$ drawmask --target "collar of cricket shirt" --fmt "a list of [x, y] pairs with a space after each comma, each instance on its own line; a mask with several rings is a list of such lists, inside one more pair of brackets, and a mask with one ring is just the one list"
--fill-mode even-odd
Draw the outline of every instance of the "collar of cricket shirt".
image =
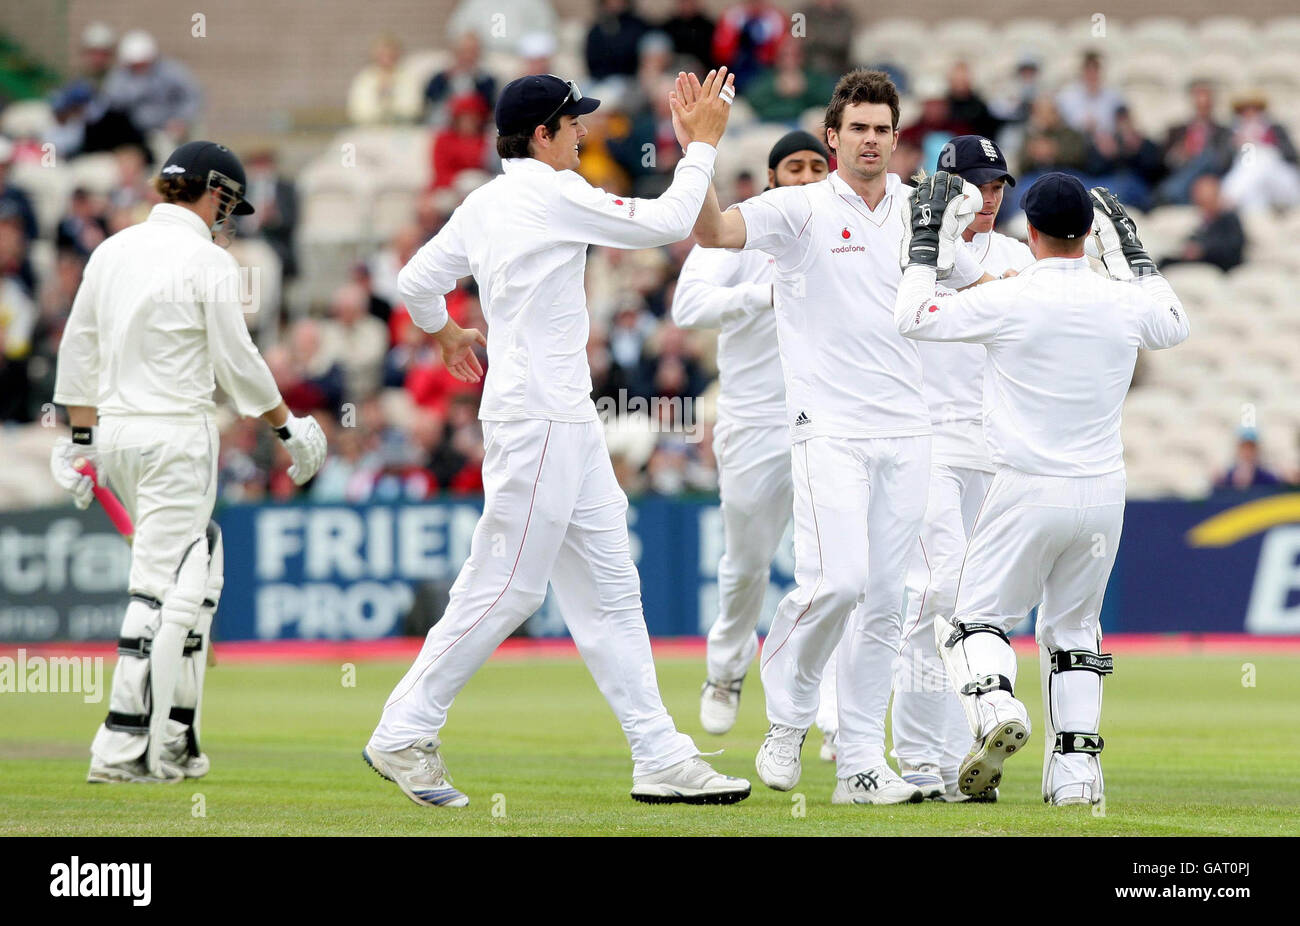
[[530, 157], [526, 158], [509, 158], [503, 160], [502, 164], [504, 173], [511, 173], [517, 171], [526, 171], [550, 173], [560, 173], [549, 165], [537, 159]]
[[1087, 255], [1078, 258], [1056, 257], [1049, 257], [1038, 260], [1037, 265], [1046, 269], [1051, 268], [1069, 269], [1070, 270], [1089, 270], [1089, 263]]
[[177, 222], [187, 226], [207, 239], [212, 240], [212, 235], [210, 229], [196, 213], [191, 210], [175, 204], [167, 203], [160, 203], [152, 207], [149, 217], [150, 221], [158, 221]]

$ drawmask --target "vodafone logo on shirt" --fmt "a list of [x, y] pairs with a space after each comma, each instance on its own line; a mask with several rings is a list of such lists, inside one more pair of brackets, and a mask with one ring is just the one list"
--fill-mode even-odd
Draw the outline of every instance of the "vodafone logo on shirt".
[[[866, 248], [860, 245], [849, 244], [829, 249], [830, 254], [838, 254], [860, 252], [865, 252]], [[846, 240], [852, 240], [852, 233], [849, 227], [845, 226], [840, 233], [840, 237]]]

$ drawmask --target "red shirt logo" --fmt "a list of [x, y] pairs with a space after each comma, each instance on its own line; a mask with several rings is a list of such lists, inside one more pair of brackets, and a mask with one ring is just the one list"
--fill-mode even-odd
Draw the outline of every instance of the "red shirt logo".
[[936, 304], [932, 304], [928, 307], [928, 311], [933, 313], [939, 310], [939, 308]]
[[851, 238], [851, 233], [848, 227], [844, 227], [842, 231], [842, 238], [847, 239]]

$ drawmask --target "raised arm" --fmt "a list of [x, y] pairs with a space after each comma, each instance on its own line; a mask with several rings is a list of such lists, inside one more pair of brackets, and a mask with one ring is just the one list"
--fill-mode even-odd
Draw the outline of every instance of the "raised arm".
[[1137, 277], [1132, 285], [1139, 286], [1148, 298], [1148, 306], [1142, 316], [1140, 325], [1141, 345], [1144, 349], [1154, 350], [1170, 348], [1182, 343], [1190, 334], [1190, 321], [1185, 308], [1165, 278], [1156, 272]]
[[899, 287], [894, 308], [894, 318], [900, 334], [911, 339], [934, 341], [961, 341], [985, 343], [993, 339], [1001, 327], [1009, 301], [1005, 299], [1010, 281], [991, 283], [953, 294], [936, 296], [936, 272], [933, 267], [915, 264], [906, 269]]
[[553, 186], [548, 203], [548, 227], [556, 239], [632, 249], [662, 246], [686, 238], [697, 219], [713, 174], [717, 144], [725, 129], [730, 111], [733, 79], [724, 68], [709, 73], [702, 85], [694, 75], [679, 74], [670, 102], [677, 138], [686, 153], [675, 169], [673, 184], [659, 197], [651, 200], [614, 196], [589, 185], [575, 175], [569, 175]]

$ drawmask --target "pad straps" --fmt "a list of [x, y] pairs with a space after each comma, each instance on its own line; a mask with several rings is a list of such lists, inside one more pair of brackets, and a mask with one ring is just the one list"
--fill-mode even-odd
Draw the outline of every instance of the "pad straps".
[[1051, 653], [1052, 672], [1061, 672], [1075, 670], [1088, 670], [1102, 676], [1113, 674], [1113, 654], [1099, 653], [1083, 650], [1059, 650]]
[[1057, 732], [1053, 751], [1060, 754], [1079, 753], [1097, 755], [1104, 749], [1104, 739], [1097, 733]]

